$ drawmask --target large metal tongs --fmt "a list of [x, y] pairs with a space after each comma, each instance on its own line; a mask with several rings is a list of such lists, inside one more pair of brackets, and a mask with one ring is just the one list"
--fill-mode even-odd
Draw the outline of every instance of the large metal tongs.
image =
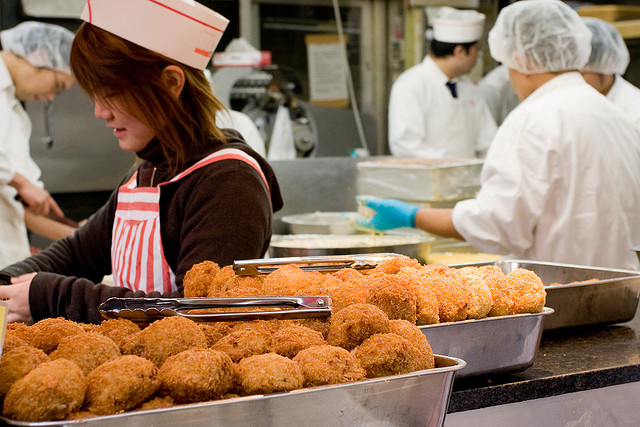
[[[137, 322], [149, 322], [165, 317], [178, 315], [196, 321], [204, 322], [215, 321], [248, 320], [259, 318], [266, 318], [275, 319], [319, 317], [331, 316], [331, 299], [326, 296], [289, 296], [285, 297], [248, 297], [224, 298], [110, 298], [97, 307], [102, 316], [108, 319], [115, 318], [124, 318]], [[228, 311], [214, 312], [192, 312], [196, 310], [236, 308], [256, 308], [254, 307], [281, 308], [281, 310], [265, 311], [252, 311], [232, 312]]]
[[336, 271], [344, 268], [365, 269], [370, 269], [375, 267], [383, 261], [404, 255], [393, 253], [373, 253], [371, 254], [345, 255], [311, 256], [301, 257], [289, 257], [265, 259], [255, 259], [235, 261], [233, 265], [234, 272], [238, 275], [251, 275], [268, 274], [287, 264], [295, 264], [303, 270], [320, 271]]

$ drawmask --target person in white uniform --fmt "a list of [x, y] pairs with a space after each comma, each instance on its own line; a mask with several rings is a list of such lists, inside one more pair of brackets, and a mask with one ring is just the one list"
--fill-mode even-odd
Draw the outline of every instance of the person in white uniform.
[[256, 125], [248, 115], [239, 111], [230, 109], [226, 110], [220, 110], [216, 115], [216, 123], [219, 128], [230, 128], [239, 132], [247, 144], [263, 157], [266, 157], [266, 148], [265, 143]]
[[589, 58], [591, 33], [575, 11], [562, 2], [554, 0], [528, 0], [514, 3], [502, 9], [488, 38], [492, 57], [508, 66], [512, 84], [521, 101], [500, 127], [486, 157], [481, 175], [481, 188], [475, 198], [458, 202], [453, 209], [436, 209], [422, 208], [393, 199], [359, 197], [359, 202], [375, 211], [374, 216], [353, 218], [361, 226], [381, 230], [405, 226], [414, 226], [437, 235], [462, 238], [481, 251], [532, 260], [639, 270], [640, 265], [632, 248], [640, 243], [640, 133], [635, 125], [615, 106], [585, 82], [579, 72]]
[[498, 126], [502, 123], [508, 114], [518, 105], [520, 101], [512, 86], [510, 81], [508, 68], [501, 64], [482, 77], [478, 83], [478, 89], [489, 108]]
[[621, 77], [626, 71], [630, 61], [630, 56], [628, 48], [623, 38], [615, 26], [598, 18], [590, 17], [582, 17], [592, 33], [592, 49], [589, 61], [581, 70], [584, 79], [592, 86], [625, 112], [640, 128], [640, 89]]
[[431, 53], [420, 63], [403, 72], [395, 81], [391, 89], [388, 112], [388, 138], [390, 151], [394, 156], [432, 158], [448, 158], [455, 157], [470, 158], [483, 157], [496, 130], [495, 121], [473, 82], [466, 75], [474, 66], [477, 61], [484, 29], [485, 15], [472, 10], [459, 10], [448, 7], [440, 7], [433, 20], [433, 38], [431, 42]]
[[30, 250], [23, 204], [15, 199], [20, 197], [30, 213], [37, 215], [51, 214], [61, 217], [64, 215], [55, 201], [45, 189], [40, 177], [41, 171], [31, 157], [29, 141], [32, 127], [30, 119], [20, 101], [33, 100], [53, 100], [56, 94], [69, 88], [74, 82], [69, 66], [69, 52], [74, 35], [71, 31], [56, 25], [28, 21], [0, 33], [2, 48], [0, 52], [0, 236], [2, 240], [0, 247], [0, 266], [6, 266], [29, 256]]

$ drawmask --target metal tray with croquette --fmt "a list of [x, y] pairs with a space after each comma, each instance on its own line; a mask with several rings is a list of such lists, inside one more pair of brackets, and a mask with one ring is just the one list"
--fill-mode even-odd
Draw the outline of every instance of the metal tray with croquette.
[[[635, 315], [640, 295], [640, 272], [634, 271], [556, 263], [518, 260], [502, 260], [497, 261], [450, 265], [455, 268], [469, 266], [496, 265], [506, 274], [518, 268], [528, 269], [536, 273], [545, 285], [546, 295], [545, 306], [553, 308], [554, 313], [544, 318], [543, 330], [621, 323], [632, 320]], [[462, 356], [445, 352], [440, 354], [450, 354], [458, 357]]]

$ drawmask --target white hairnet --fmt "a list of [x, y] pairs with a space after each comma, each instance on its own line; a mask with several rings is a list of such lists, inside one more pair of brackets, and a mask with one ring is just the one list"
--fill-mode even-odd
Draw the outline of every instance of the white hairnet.
[[510, 68], [528, 74], [574, 70], [580, 70], [586, 63], [590, 54], [591, 33], [586, 25], [575, 11], [559, 0], [522, 0], [501, 9], [494, 26], [490, 32], [488, 40], [492, 58]]
[[8, 50], [25, 59], [34, 66], [47, 68], [71, 74], [69, 63], [71, 45], [74, 37], [74, 33], [61, 26], [33, 21], [26, 21], [10, 29], [0, 32], [0, 39], [3, 49]]
[[590, 17], [584, 17], [583, 20], [592, 32], [591, 49], [591, 54], [587, 64], [581, 69], [584, 71], [610, 75], [611, 74], [624, 74], [630, 62], [630, 55], [626, 44], [623, 38], [615, 26], [598, 18]]

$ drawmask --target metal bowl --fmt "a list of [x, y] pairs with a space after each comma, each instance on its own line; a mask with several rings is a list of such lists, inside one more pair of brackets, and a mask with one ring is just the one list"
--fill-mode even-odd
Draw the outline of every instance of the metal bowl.
[[288, 227], [290, 234], [334, 234], [343, 235], [360, 233], [357, 229], [351, 226], [343, 217], [343, 212], [323, 212], [317, 211], [315, 212], [282, 216], [282, 220]]
[[431, 242], [435, 239], [425, 234], [387, 234], [383, 235], [361, 234], [293, 234], [291, 235], [276, 235], [272, 237], [269, 253], [270, 257], [286, 257], [363, 254], [370, 253], [399, 253], [416, 259], [422, 263], [426, 263], [429, 257]]

